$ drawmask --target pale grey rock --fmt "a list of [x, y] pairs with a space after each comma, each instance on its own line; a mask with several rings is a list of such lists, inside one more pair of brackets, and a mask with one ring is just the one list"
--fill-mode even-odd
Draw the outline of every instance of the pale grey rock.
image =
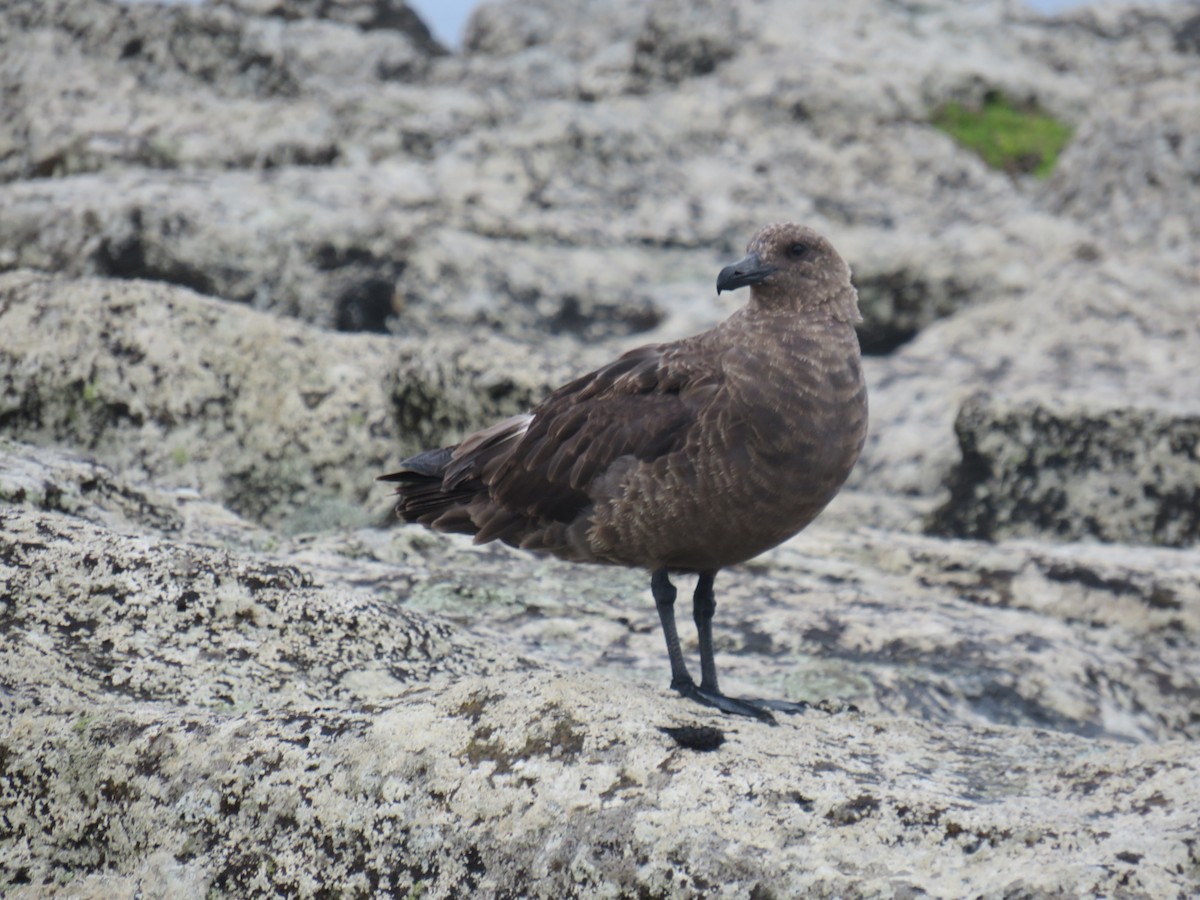
[[[72, 275], [96, 275], [164, 281], [343, 330], [383, 331], [393, 310], [392, 297], [414, 236], [430, 221], [434, 194], [421, 164], [398, 163], [384, 166], [329, 169], [292, 168], [268, 173], [152, 173], [134, 170], [112, 175], [93, 174], [0, 186], [0, 218], [8, 247], [0, 252], [6, 267], [31, 267]], [[341, 206], [334, 197], [356, 197], [354, 204]]]
[[403, 437], [402, 456], [428, 448], [458, 442], [471, 432], [501, 418], [526, 411], [554, 387], [588, 369], [588, 361], [598, 364], [603, 361], [602, 354], [585, 351], [572, 358], [567, 354], [575, 347], [548, 339], [542, 344], [545, 352], [534, 355], [527, 344], [499, 336], [451, 333], [432, 340], [421, 339], [403, 342], [396, 347], [395, 368], [385, 378], [382, 386], [390, 401], [398, 431]]
[[[528, 3], [514, 3], [501, 0], [485, 0], [473, 10], [465, 29], [463, 43], [467, 55], [512, 56], [534, 47], [549, 46], [555, 54], [577, 61], [588, 56], [617, 39], [634, 35], [645, 13], [645, 4], [630, 0], [614, 0], [601, 8], [584, 0], [534, 0]], [[591, 28], [581, 27], [590, 22]]]
[[1056, 397], [1103, 406], [1167, 406], [1197, 413], [1196, 398], [1184, 361], [1200, 354], [1200, 320], [1196, 317], [1192, 285], [1155, 264], [1156, 256], [1104, 256], [1096, 260], [1088, 250], [1079, 265], [1039, 265], [1039, 286], [1024, 297], [978, 305], [932, 324], [891, 357], [867, 360], [872, 403], [872, 434], [850, 484], [886, 491], [936, 496], [960, 457], [953, 435], [953, 421], [964, 400], [982, 389], [1021, 400]]
[[[580, 371], [564, 347], [532, 363], [527, 346], [499, 337], [446, 336], [408, 341], [331, 333], [155, 282], [55, 278], [28, 270], [0, 275], [0, 327], [12, 340], [0, 345], [0, 428], [25, 442], [76, 447], [93, 454], [108, 467], [171, 489], [193, 489], [247, 517], [292, 532], [363, 523], [387, 515], [391, 506], [373, 479], [400, 459], [434, 443], [450, 442], [493, 420], [524, 411], [553, 386]], [[75, 511], [66, 499], [53, 509]], [[55, 488], [52, 493], [76, 494], [75, 488]]]
[[[489, 237], [455, 229], [427, 230], [416, 238], [397, 288], [404, 325], [417, 321], [430, 331], [451, 324], [483, 327], [519, 338], [532, 334], [567, 335], [589, 340], [647, 332], [659, 325], [667, 312], [655, 298], [664, 281], [680, 277], [677, 266], [665, 267], [661, 255], [626, 247], [577, 247]], [[689, 268], [703, 273], [703, 280], [695, 286], [697, 295], [710, 291], [712, 264], [706, 257], [703, 268], [688, 259]]]
[[[801, 537], [747, 565], [720, 573], [721, 604], [714, 627], [724, 689], [733, 694], [853, 704], [864, 712], [970, 725], [1012, 724], [1109, 740], [1158, 741], [1197, 735], [1199, 650], [1190, 636], [1200, 630], [1200, 558], [1195, 551], [1070, 544], [1046, 547], [1031, 541], [951, 541], [902, 532], [896, 522], [875, 514], [884, 527], [862, 525], [879, 500], [849, 493]], [[472, 547], [467, 539], [407, 536], [397, 548], [357, 534], [352, 543], [358, 581], [322, 560], [318, 551], [335, 552], [340, 540], [330, 536], [296, 549], [325, 585], [376, 583], [391, 562], [409, 563], [414, 539], [431, 575], [413, 587], [409, 607], [447, 617], [495, 645], [566, 668], [579, 667], [606, 681], [666, 688], [667, 668], [646, 572], [581, 568], [499, 548]], [[697, 645], [689, 629], [682, 629], [685, 651], [694, 661]]]
[[682, 748], [659, 728], [688, 722], [662, 713], [658, 697], [634, 690], [615, 711], [607, 688], [577, 674], [515, 673], [434, 693], [413, 691], [404, 704], [364, 712], [333, 709], [251, 710], [218, 717], [141, 705], [100, 717], [71, 712], [40, 716], [23, 704], [13, 709], [25, 740], [5, 757], [15, 793], [8, 870], [19, 877], [9, 896], [27, 897], [62, 885], [81, 898], [185, 890], [226, 897], [281, 892], [307, 898], [334, 891], [443, 897], [516, 895], [549, 898], [719, 890], [730, 896], [828, 894], [860, 898], [903, 889], [919, 894], [1187, 893], [1194, 885], [1195, 760], [1186, 741], [1148, 747], [1098, 747], [1078, 739], [998, 728], [977, 732], [866, 717], [816, 715], [778, 729], [731, 733], [720, 750], [704, 754]]
[[258, 551], [278, 545], [280, 536], [239, 516], [218, 503], [205, 499], [193, 488], [167, 489], [123, 475], [91, 456], [51, 446], [37, 446], [0, 438], [0, 503], [68, 515], [121, 534], [140, 534], [220, 548], [240, 547]]
[[[673, 2], [523, 0], [480, 7], [462, 56], [438, 56], [414, 34], [376, 26], [398, 3], [235, 0], [194, 10], [62, 0], [6, 4], [0, 32], [0, 270], [39, 267], [0, 275], [0, 669], [0, 891], [7, 896], [483, 895], [967, 896], [1190, 895], [1197, 892], [1200, 550], [1045, 539], [948, 540], [920, 533], [959, 457], [952, 424], [964, 400], [984, 386], [1009, 402], [1195, 415], [1195, 144], [1174, 126], [1193, 117], [1197, 67], [1186, 4], [1105, 8], [1045, 18], [1012, 3], [736, 2], [702, 15]], [[730, 693], [831, 702], [770, 730], [682, 704], [668, 689], [661, 638], [643, 572], [579, 568], [444, 536], [354, 526], [387, 520], [391, 500], [372, 479], [404, 456], [525, 408], [551, 387], [640, 342], [675, 338], [722, 319], [741, 298], [712, 300], [714, 275], [767, 219], [809, 221], [850, 259], [863, 299], [874, 432], [853, 484], [810, 531], [748, 566], [722, 573], [716, 644]], [[1043, 183], [995, 172], [926, 122], [934, 108], [996, 91], [1039, 104], [1077, 129], [1055, 176]], [[1123, 486], [1091, 475], [1079, 501], [1096, 505]], [[402, 337], [336, 334], [280, 315], [335, 329], [393, 328]]]
[[1185, 20], [1177, 25], [1174, 30], [1174, 39], [1175, 49], [1181, 53], [1189, 53], [1200, 54], [1200, 13]]
[[1189, 546], [1200, 542], [1200, 409], [1188, 416], [1161, 409], [1075, 405], [1049, 399], [1014, 403], [982, 393], [966, 401], [954, 423], [962, 458], [949, 483], [951, 498], [931, 517], [930, 528], [940, 534], [988, 539], [1004, 536], [1046, 535], [1059, 540], [1098, 540], [1117, 543]]
[[[486, 238], [591, 247], [735, 249], [766, 219], [802, 219], [835, 236], [862, 277], [872, 319], [863, 335], [883, 351], [960, 306], [1020, 296], [1036, 284], [1040, 265], [1076, 266], [1076, 249], [1091, 242], [1096, 253], [1129, 253], [1128, 242], [1093, 235], [1091, 200], [1058, 217], [1058, 187], [1011, 183], [923, 122], [936, 106], [998, 89], [1045, 105], [1088, 133], [1087, 121], [1111, 113], [1096, 97], [1141, 97], [1147, 84], [1196, 77], [1171, 37], [1183, 18], [1174, 12], [1095, 27], [1071, 19], [1047, 20], [1001, 4], [921, 6], [860, 1], [798, 14], [770, 3], [729, 7], [717, 18], [689, 14], [652, 46], [665, 53], [675, 38], [701, 49], [721, 43], [721, 64], [694, 77], [633, 78], [639, 35], [673, 10], [615, 1], [609, 4], [497, 4], [479, 8], [467, 57], [433, 59], [420, 89], [365, 76], [355, 68], [372, 56], [351, 46], [361, 32], [329, 22], [249, 17], [280, 39], [326, 28], [345, 44], [334, 52], [314, 39], [290, 52], [299, 73], [320, 88], [290, 95], [219, 77], [215, 94], [185, 71], [177, 77], [197, 116], [180, 116], [175, 89], [139, 86], [138, 66], [170, 62], [154, 50], [182, 13], [161, 10], [148, 17], [147, 61], [119, 60], [120, 28], [91, 28], [83, 67], [59, 81], [41, 60], [78, 54], [65, 27], [12, 31], [14, 48], [31, 68], [14, 82], [22, 124], [8, 140], [16, 161], [27, 147], [40, 147], [21, 169], [46, 173], [78, 171], [128, 159], [158, 167], [208, 165], [275, 166], [297, 162], [365, 165], [394, 156], [435, 159], [432, 171], [413, 170], [431, 188], [429, 206], [396, 219], [357, 214], [363, 204], [353, 179], [331, 183], [316, 217], [302, 200], [311, 182], [299, 176], [266, 191], [245, 188], [255, 207], [286, 211], [257, 224], [254, 241], [243, 240], [244, 209], [172, 208], [179, 182], [165, 176], [143, 205], [164, 215], [223, 222], [221, 233], [163, 240], [163, 265], [144, 272], [243, 299], [251, 295], [319, 322], [379, 328], [388, 286], [403, 264], [406, 237], [435, 224]], [[324, 220], [355, 233], [353, 263], [335, 277], [313, 271], [309, 260], [268, 252], [262, 272], [245, 275], [247, 245], [285, 245], [297, 232], [320, 231]], [[1177, 212], [1146, 217], [1133, 239], [1143, 249], [1166, 239], [1187, 264], [1180, 228], [1193, 205], [1182, 180]], [[102, 105], [82, 99], [65, 115], [49, 114], [71, 84], [111, 84], [126, 85]], [[0, 266], [43, 265], [19, 244], [30, 239], [25, 213], [4, 230], [21, 237], [0, 245]], [[581, 302], [581, 335], [620, 333], [604, 301], [593, 324]], [[525, 313], [492, 290], [488, 319], [524, 323]], [[90, 204], [70, 187], [49, 200], [63, 218]], [[225, 256], [236, 260], [231, 277], [198, 283], [191, 277]], [[89, 4], [56, 5], [61, 22], [82, 22]], [[78, 264], [77, 247], [68, 243], [40, 256]], [[533, 291], [563, 308], [553, 281], [541, 278]], [[190, 14], [225, 22], [238, 8], [228, 6]], [[27, 37], [53, 41], [53, 52], [24, 50]], [[1142, 114], [1154, 121], [1159, 104], [1173, 103], [1166, 88]], [[52, 245], [64, 231], [49, 227], [35, 239]], [[0, 208], [22, 207], [22, 197], [4, 198]], [[875, 76], [882, 67], [890, 73], [886, 89]], [[326, 77], [321, 66], [350, 66]], [[91, 62], [111, 68], [90, 75]], [[352, 308], [340, 316], [338, 297]]]
[[130, 163], [155, 169], [266, 168], [292, 164], [317, 165], [428, 151], [433, 133], [461, 126], [462, 113], [479, 105], [463, 92], [414, 92], [410, 85], [428, 68], [430, 50], [397, 30], [370, 31], [326, 21], [247, 17], [230, 8], [107, 2], [103, 0], [58, 0], [8, 3], [0, 29], [5, 65], [0, 68], [0, 85], [11, 99], [0, 114], [0, 180], [68, 175]]
[[357, 508], [371, 489], [371, 469], [394, 457], [398, 442], [383, 385], [395, 361], [395, 350], [379, 337], [327, 335], [173, 287], [143, 282], [69, 281], [29, 272], [0, 275], [0, 322], [9, 340], [0, 348], [0, 422], [7, 433], [31, 442], [73, 445], [95, 454], [111, 467], [174, 487], [193, 487], [251, 517], [326, 527], [340, 521], [364, 521], [365, 511]]
[[400, 31], [425, 52], [435, 55], [445, 54], [446, 50], [433, 37], [427, 26], [416, 11], [403, 0], [298, 0], [206, 0], [212, 6], [229, 6], [249, 15], [278, 17], [288, 20], [308, 18], [325, 19], [352, 25], [364, 30], [384, 29]]
[[298, 17], [291, 22], [275, 17], [245, 16], [241, 10], [218, 4], [128, 4], [103, 0], [50, 0], [46, 2], [13, 1], [6, 6], [9, 35], [18, 30], [56, 30], [75, 34], [76, 44], [85, 54], [102, 56], [115, 48], [127, 71], [144, 82], [173, 82], [176, 89], [203, 83], [235, 95], [290, 96], [348, 76], [376, 80], [420, 77], [429, 65], [430, 50], [399, 29], [366, 30], [329, 19]]
[[1200, 211], [1196, 202], [1200, 189], [1200, 134], [1187, 123], [1200, 122], [1200, 64], [1193, 64], [1186, 79], [1165, 79], [1113, 97], [1082, 123], [1049, 183], [1048, 208], [1090, 223], [1103, 222], [1107, 240], [1152, 248], [1163, 266], [1171, 266], [1200, 293], [1200, 254], [1195, 237], [1200, 231]]
[[[227, 550], [119, 534], [60, 514], [6, 508], [0, 511], [4, 526], [0, 554], [4, 592], [3, 616], [9, 643], [4, 662], [6, 681], [40, 670], [37, 691], [82, 712], [91, 704], [128, 700], [225, 711], [339, 701], [358, 706], [400, 693], [407, 682], [426, 683], [440, 674], [486, 670], [477, 644], [446, 623], [411, 614], [401, 607], [314, 586], [310, 574], [275, 558], [232, 557]], [[400, 568], [393, 568], [393, 591], [402, 593], [408, 580]]]
[[635, 40], [632, 71], [635, 78], [648, 81], [660, 79], [669, 83], [677, 83], [689, 78], [711, 74], [723, 61], [733, 57], [745, 35], [740, 32], [737, 6], [710, 0], [694, 3], [677, 0], [653, 0], [647, 7], [644, 21]]
[[[761, 643], [767, 634], [799, 638], [881, 687], [910, 680], [911, 700], [939, 710], [920, 719], [881, 710], [888, 695], [858, 690], [864, 713], [812, 711], [773, 727], [730, 721], [647, 684], [646, 640], [662, 664], [648, 599], [613, 634], [603, 678], [587, 663], [597, 632], [587, 619], [621, 625], [607, 610], [564, 619], [565, 610], [521, 608], [543, 596], [579, 604], [612, 593], [608, 576], [507, 552], [514, 573], [499, 568], [492, 547], [464, 553], [444, 538], [368, 535], [325, 547], [284, 544], [268, 555], [117, 533], [27, 504], [0, 512], [0, 581], [4, 586], [3, 714], [4, 892], [20, 897], [64, 889], [83, 897], [173, 890], [240, 896], [278, 890], [301, 896], [344, 890], [562, 897], [722, 886], [728, 891], [873, 896], [899, 882], [924, 893], [1107, 893], [1118, 883], [1155, 896], [1195, 887], [1195, 648], [1200, 619], [1196, 553], [1009, 544], [988, 547], [866, 531], [818, 530], [770, 556], [770, 572], [731, 571], [730, 621], [743, 620], [758, 645], [720, 648], [752, 684], [794, 649]], [[1090, 738], [1069, 735], [1010, 698], [1036, 685], [1043, 703], [1093, 721]], [[437, 595], [457, 602], [451, 613], [508, 635], [474, 637], [419, 609]], [[952, 702], [936, 672], [980, 689]], [[568, 620], [585, 640], [571, 663], [552, 661], [572, 640]], [[458, 563], [448, 582], [428, 567], [450, 557]], [[823, 683], [811, 668], [789, 688]], [[489, 569], [505, 582], [471, 585]], [[563, 576], [586, 590], [574, 601]], [[1010, 656], [993, 670], [986, 654]]]

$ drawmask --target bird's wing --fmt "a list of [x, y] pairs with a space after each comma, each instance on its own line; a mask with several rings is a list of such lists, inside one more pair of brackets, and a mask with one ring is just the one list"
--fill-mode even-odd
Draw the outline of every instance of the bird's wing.
[[633, 350], [608, 365], [562, 386], [533, 409], [521, 426], [520, 439], [505, 441], [485, 440], [470, 448], [465, 441], [447, 468], [444, 486], [450, 489], [462, 481], [480, 479], [493, 502], [525, 518], [568, 522], [589, 503], [588, 484], [618, 459], [629, 455], [645, 463], [682, 448], [700, 411], [718, 391], [722, 382], [720, 364], [701, 353], [681, 352], [680, 345], [652, 345]]

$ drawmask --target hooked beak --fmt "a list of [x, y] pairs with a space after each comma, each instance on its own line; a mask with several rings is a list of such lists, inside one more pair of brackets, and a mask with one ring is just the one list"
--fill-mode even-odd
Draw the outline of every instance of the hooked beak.
[[716, 285], [718, 295], [723, 291], [730, 291], [746, 286], [758, 284], [777, 271], [777, 267], [762, 264], [757, 254], [752, 253], [741, 260], [721, 270], [718, 276]]

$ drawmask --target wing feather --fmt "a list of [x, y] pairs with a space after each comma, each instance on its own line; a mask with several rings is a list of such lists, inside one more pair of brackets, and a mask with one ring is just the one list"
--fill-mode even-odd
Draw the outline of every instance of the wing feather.
[[484, 481], [493, 501], [536, 518], [547, 517], [565, 523], [591, 502], [587, 489], [591, 481], [624, 455], [646, 462], [681, 448], [700, 410], [713, 396], [721, 381], [719, 366], [699, 353], [681, 354], [676, 348], [653, 345], [633, 350], [612, 363], [557, 390], [531, 411], [532, 419], [521, 439], [513, 446], [506, 462]]
[[568, 540], [566, 527], [591, 505], [593, 481], [624, 456], [647, 462], [683, 448], [702, 408], [715, 397], [722, 383], [720, 362], [678, 345], [650, 345], [633, 350], [606, 366], [562, 386], [526, 415], [512, 417], [473, 434], [456, 447], [427, 452], [404, 462], [405, 469], [392, 478], [401, 482], [401, 516], [441, 529], [473, 533], [477, 542], [499, 539], [519, 546], [558, 546]]

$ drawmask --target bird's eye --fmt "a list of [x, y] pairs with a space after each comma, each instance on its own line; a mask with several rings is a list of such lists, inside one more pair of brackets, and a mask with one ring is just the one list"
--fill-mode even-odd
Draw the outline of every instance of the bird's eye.
[[808, 253], [810, 248], [807, 244], [798, 242], [792, 244], [787, 251], [787, 256], [791, 259], [798, 260], [804, 258]]

